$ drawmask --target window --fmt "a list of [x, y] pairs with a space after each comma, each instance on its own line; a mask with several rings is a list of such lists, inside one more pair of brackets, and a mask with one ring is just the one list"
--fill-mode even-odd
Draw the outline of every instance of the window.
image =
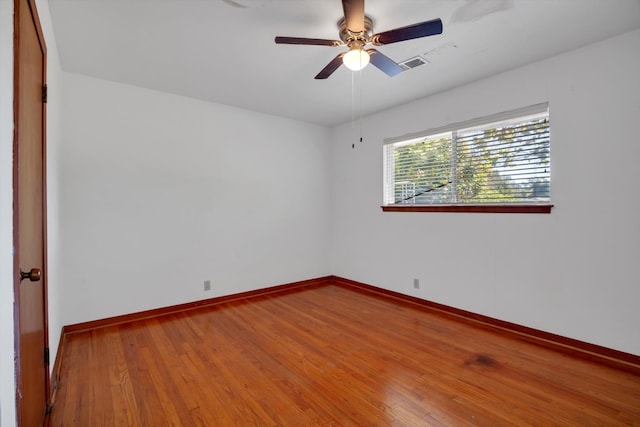
[[550, 141], [548, 104], [540, 104], [531, 107], [402, 137], [385, 140], [384, 154], [385, 162], [384, 211], [414, 210], [548, 213], [550, 209]]

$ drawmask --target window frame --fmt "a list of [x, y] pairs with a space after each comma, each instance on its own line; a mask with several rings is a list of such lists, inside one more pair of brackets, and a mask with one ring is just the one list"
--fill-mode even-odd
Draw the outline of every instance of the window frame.
[[[386, 193], [388, 189], [387, 146], [401, 142], [408, 143], [412, 141], [470, 128], [484, 126], [495, 123], [542, 113], [549, 113], [549, 107], [547, 102], [465, 121], [454, 123], [444, 126], [384, 139], [383, 172], [383, 199], [387, 198]], [[381, 208], [383, 212], [456, 212], [479, 213], [550, 213], [553, 206], [550, 196], [548, 201], [543, 202], [501, 203], [427, 204], [388, 204], [383, 202]], [[549, 152], [549, 161], [551, 156], [551, 152]]]

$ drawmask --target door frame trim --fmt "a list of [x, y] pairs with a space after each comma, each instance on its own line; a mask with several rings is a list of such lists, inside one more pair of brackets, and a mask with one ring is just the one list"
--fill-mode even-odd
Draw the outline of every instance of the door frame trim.
[[[13, 120], [14, 124], [13, 147], [13, 215], [14, 287], [14, 359], [16, 387], [15, 401], [16, 407], [16, 416], [19, 426], [21, 422], [21, 404], [19, 398], [19, 388], [21, 383], [20, 354], [20, 297], [19, 288], [20, 284], [19, 243], [19, 223], [18, 206], [19, 196], [18, 171], [19, 167], [18, 158], [18, 142], [21, 131], [18, 127], [19, 93], [21, 83], [19, 74], [21, 41], [20, 36], [20, 18], [22, 13], [27, 13], [31, 15], [37, 34], [39, 43], [43, 53], [42, 80], [46, 85], [47, 67], [47, 48], [38, 13], [35, 0], [14, 0], [14, 30], [13, 105]], [[46, 104], [42, 101], [42, 209], [43, 231], [43, 253], [42, 278], [43, 294], [44, 344], [45, 348], [49, 348], [48, 323], [48, 268], [47, 237], [47, 169], [46, 112]], [[50, 368], [45, 365], [45, 410], [48, 411], [51, 400], [51, 391]], [[28, 8], [23, 6], [25, 1]], [[44, 348], [43, 350], [43, 364], [44, 362]]]

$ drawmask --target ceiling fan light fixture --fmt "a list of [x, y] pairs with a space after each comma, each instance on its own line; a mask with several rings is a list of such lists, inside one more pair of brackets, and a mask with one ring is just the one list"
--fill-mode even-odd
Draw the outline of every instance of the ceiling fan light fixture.
[[362, 49], [352, 49], [343, 56], [343, 62], [346, 67], [353, 71], [358, 71], [363, 69], [370, 61], [370, 57], [368, 52]]

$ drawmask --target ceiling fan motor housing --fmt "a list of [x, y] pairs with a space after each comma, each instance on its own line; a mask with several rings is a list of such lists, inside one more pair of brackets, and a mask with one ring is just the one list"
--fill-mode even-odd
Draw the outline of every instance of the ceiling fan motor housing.
[[353, 32], [346, 28], [346, 21], [344, 17], [339, 20], [337, 24], [339, 29], [339, 38], [348, 46], [352, 49], [357, 48], [361, 49], [369, 42], [372, 35], [373, 21], [369, 16], [365, 16], [364, 21], [364, 26], [365, 30], [361, 32]]

